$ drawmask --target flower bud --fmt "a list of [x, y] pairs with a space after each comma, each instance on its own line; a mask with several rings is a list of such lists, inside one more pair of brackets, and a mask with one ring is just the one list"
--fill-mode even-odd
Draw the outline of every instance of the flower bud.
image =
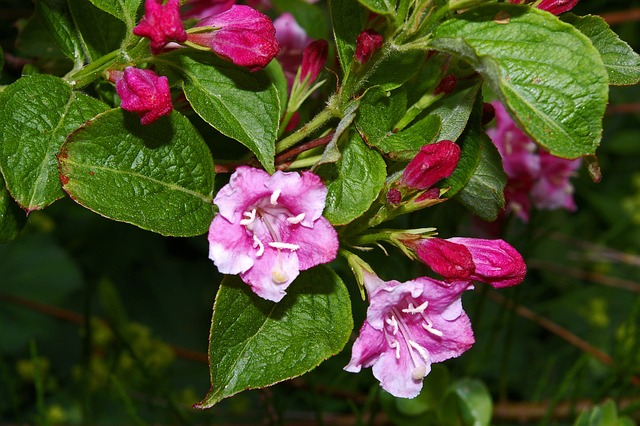
[[436, 95], [442, 94], [447, 95], [451, 93], [456, 87], [457, 79], [455, 75], [449, 74], [442, 79], [438, 85], [434, 90], [433, 94]]
[[377, 32], [371, 29], [361, 31], [356, 40], [355, 53], [355, 57], [358, 62], [362, 64], [368, 62], [375, 52], [376, 52], [381, 48], [384, 41], [383, 37]]
[[483, 108], [482, 113], [481, 124], [484, 126], [491, 122], [495, 117], [496, 115], [495, 107], [490, 103], [483, 103]]
[[245, 67], [252, 71], [257, 71], [263, 68], [278, 54], [279, 46], [275, 36], [276, 31], [270, 19], [265, 15], [247, 6], [241, 5], [234, 5], [228, 10], [217, 15], [207, 17], [196, 24], [195, 29], [199, 27], [211, 27], [211, 31], [196, 31], [188, 33], [188, 39], [191, 43], [209, 48], [220, 57], [237, 65]]
[[401, 182], [407, 186], [418, 190], [422, 190], [430, 188], [438, 181], [451, 175], [459, 160], [460, 156], [460, 147], [452, 141], [444, 140], [436, 143], [423, 146], [417, 155], [410, 161], [402, 175]]
[[328, 43], [324, 40], [315, 40], [304, 49], [303, 54], [301, 67], [300, 80], [303, 81], [308, 78], [307, 84], [311, 84], [316, 80], [322, 69], [326, 61], [328, 54]]
[[451, 241], [438, 238], [428, 238], [418, 241], [416, 252], [421, 261], [428, 265], [434, 271], [439, 274], [448, 282], [468, 280], [475, 271], [475, 267], [471, 253], [464, 245], [451, 242]]
[[164, 7], [162, 4], [163, 0], [145, 0], [145, 14], [139, 24], [133, 29], [133, 33], [138, 36], [150, 38], [150, 49], [153, 54], [159, 54], [166, 44], [173, 41], [182, 43], [188, 39], [181, 18], [179, 8], [179, 0], [168, 0]]
[[135, 113], [139, 115], [141, 124], [146, 125], [150, 124], [162, 116], [170, 114], [173, 108], [171, 96], [167, 77], [163, 76], [159, 76], [152, 71], [147, 69], [140, 69], [133, 67], [128, 67], [122, 72], [111, 72], [109, 77], [115, 80], [116, 86], [116, 90], [121, 99], [121, 106], [124, 110]]
[[526, 266], [522, 257], [518, 251], [506, 242], [500, 239], [494, 240], [455, 237], [448, 239], [449, 242], [464, 245], [471, 254], [475, 267], [475, 271], [470, 278], [475, 280], [487, 283], [496, 288], [508, 287], [519, 284], [524, 279], [526, 272]]
[[199, 20], [209, 16], [221, 13], [229, 9], [235, 2], [235, 0], [188, 0], [185, 4], [186, 10], [183, 14], [184, 19], [194, 18]]
[[545, 10], [555, 15], [559, 15], [572, 9], [578, 2], [578, 0], [542, 0], [536, 7], [542, 10]]
[[393, 205], [398, 205], [402, 200], [402, 195], [400, 191], [398, 189], [394, 188], [390, 188], [386, 195], [387, 202]]

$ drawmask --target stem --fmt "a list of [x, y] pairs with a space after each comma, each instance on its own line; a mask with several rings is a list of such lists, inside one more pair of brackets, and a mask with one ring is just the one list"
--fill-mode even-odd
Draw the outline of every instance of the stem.
[[316, 155], [318, 156], [313, 156], [293, 161], [287, 167], [287, 169], [297, 169], [309, 167], [314, 165], [320, 160], [322, 156], [320, 155]]
[[275, 149], [276, 153], [280, 153], [290, 148], [321, 127], [331, 119], [337, 116], [336, 111], [330, 102], [328, 106], [300, 129], [277, 143]]

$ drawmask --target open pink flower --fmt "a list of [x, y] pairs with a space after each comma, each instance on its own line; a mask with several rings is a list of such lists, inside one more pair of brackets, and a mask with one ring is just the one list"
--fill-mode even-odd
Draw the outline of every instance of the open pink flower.
[[242, 5], [234, 5], [223, 13], [207, 17], [198, 22], [194, 28], [203, 27], [211, 27], [210, 31], [188, 33], [188, 40], [193, 43], [210, 49], [219, 56], [236, 64], [247, 68], [252, 71], [257, 71], [263, 68], [278, 54], [279, 46], [275, 36], [276, 31], [270, 19], [265, 15], [250, 7]]
[[423, 379], [431, 370], [431, 364], [459, 356], [473, 345], [474, 339], [470, 321], [462, 308], [461, 294], [470, 287], [470, 282], [460, 281], [447, 284], [425, 277], [403, 283], [396, 281], [384, 282], [374, 275], [365, 272], [364, 278], [370, 301], [366, 319], [353, 346], [351, 360], [344, 370], [356, 373], [363, 367], [372, 367], [373, 374], [380, 382], [383, 389], [397, 397], [412, 398], [418, 395], [422, 387]]
[[124, 110], [136, 113], [140, 116], [140, 121], [142, 125], [147, 125], [153, 122], [162, 116], [170, 114], [173, 108], [169, 85], [167, 77], [163, 76], [159, 76], [149, 69], [141, 69], [133, 67], [126, 67], [124, 72], [118, 71], [112, 71], [110, 74], [110, 79], [116, 82], [116, 91], [121, 99], [121, 106]]
[[408, 164], [401, 178], [401, 183], [414, 189], [421, 190], [427, 189], [433, 186], [438, 181], [451, 175], [459, 160], [460, 156], [460, 147], [452, 141], [444, 140], [435, 143], [424, 145], [413, 159]]
[[163, 0], [145, 0], [145, 14], [139, 24], [133, 29], [133, 33], [138, 36], [150, 38], [150, 49], [153, 54], [158, 54], [167, 43], [175, 41], [178, 42], [183, 42], [187, 40], [187, 34], [184, 28], [180, 14], [179, 7], [179, 0], [167, 0], [167, 4], [163, 5]]
[[221, 273], [238, 274], [260, 297], [277, 302], [286, 294], [286, 289], [301, 271], [334, 260], [338, 249], [337, 233], [325, 218], [321, 216], [325, 205], [327, 190], [318, 176], [310, 172], [294, 173], [277, 172], [271, 176], [263, 170], [242, 166], [233, 173], [228, 184], [219, 191], [214, 200], [220, 211], [211, 224], [208, 237], [210, 246], [209, 255]]
[[513, 212], [525, 222], [529, 220], [529, 213], [532, 205], [542, 209], [552, 209], [563, 208], [572, 211], [576, 208], [573, 198], [573, 187], [569, 179], [581, 165], [581, 159], [569, 160], [557, 157], [545, 152], [540, 151], [537, 146], [516, 124], [500, 102], [493, 102], [496, 120], [496, 127], [487, 130], [487, 134], [491, 137], [502, 157], [504, 169], [508, 177], [505, 195], [507, 211]]

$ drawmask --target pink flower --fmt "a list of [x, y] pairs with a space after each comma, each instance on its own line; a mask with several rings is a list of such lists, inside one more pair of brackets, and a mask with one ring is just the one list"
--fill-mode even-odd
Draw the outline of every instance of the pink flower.
[[451, 175], [459, 160], [460, 156], [460, 150], [459, 146], [451, 141], [444, 140], [432, 144], [424, 145], [419, 152], [408, 164], [401, 178], [401, 183], [414, 189], [421, 190], [427, 189], [433, 186], [438, 181]]
[[[533, 6], [541, 10], [545, 10], [555, 15], [559, 15], [572, 9], [577, 4], [579, 0], [538, 0], [531, 2]], [[522, 4], [524, 0], [508, 0], [512, 3], [518, 4]]]
[[380, 382], [383, 389], [397, 397], [412, 398], [418, 395], [422, 387], [423, 378], [431, 371], [431, 364], [459, 356], [473, 345], [474, 339], [469, 318], [462, 309], [461, 294], [470, 287], [470, 283], [462, 281], [447, 284], [425, 277], [403, 283], [396, 281], [383, 282], [375, 275], [365, 272], [364, 278], [370, 301], [366, 319], [353, 346], [351, 360], [344, 370], [356, 373], [363, 367], [372, 367], [373, 374]]
[[274, 20], [273, 24], [276, 30], [276, 36], [280, 49], [277, 59], [281, 65], [286, 77], [290, 89], [297, 71], [302, 61], [303, 52], [305, 48], [312, 40], [307, 35], [305, 30], [301, 27], [290, 13], [284, 13]]
[[525, 222], [529, 220], [529, 214], [532, 203], [538, 208], [551, 209], [564, 208], [570, 210], [575, 210], [575, 205], [573, 199], [573, 188], [569, 179], [580, 166], [581, 160], [566, 160], [540, 151], [537, 146], [513, 121], [502, 104], [498, 102], [493, 102], [496, 120], [496, 127], [486, 130], [501, 154], [504, 169], [508, 177], [508, 181], [505, 190], [505, 197], [507, 204], [507, 211], [513, 212]]
[[372, 29], [364, 30], [357, 36], [355, 50], [355, 58], [359, 63], [363, 64], [369, 61], [372, 56], [382, 47], [384, 40], [382, 36], [379, 33]]
[[116, 84], [116, 90], [121, 99], [121, 106], [124, 110], [136, 113], [140, 116], [140, 121], [142, 125], [147, 125], [153, 122], [162, 116], [170, 114], [173, 108], [169, 85], [167, 77], [163, 76], [159, 76], [151, 70], [132, 67], [128, 67], [122, 72], [111, 72], [110, 79], [114, 80]]
[[279, 47], [275, 37], [276, 31], [270, 19], [265, 15], [247, 6], [239, 5], [233, 5], [230, 9], [217, 15], [207, 17], [196, 24], [195, 28], [202, 27], [212, 27], [211, 31], [195, 32], [188, 34], [188, 40], [193, 43], [210, 49], [219, 56], [236, 64], [247, 68], [252, 71], [257, 71], [265, 67], [278, 53]]
[[506, 242], [500, 239], [494, 240], [471, 238], [453, 237], [448, 239], [449, 242], [458, 245], [464, 246], [471, 255], [475, 270], [470, 278], [479, 281], [489, 284], [496, 288], [502, 288], [516, 285], [522, 282], [526, 274], [526, 265], [521, 255], [516, 249]]
[[179, 0], [167, 0], [167, 3], [163, 6], [163, 0], [145, 0], [145, 14], [139, 24], [133, 29], [133, 33], [138, 36], [150, 38], [150, 49], [153, 54], [159, 54], [164, 46], [168, 43], [174, 41], [182, 43], [188, 39], [181, 18], [179, 8]]
[[222, 274], [238, 274], [261, 297], [278, 303], [284, 296], [286, 289], [301, 271], [333, 260], [337, 256], [338, 244], [337, 233], [325, 218], [321, 216], [325, 203], [327, 190], [318, 176], [310, 172], [294, 173], [277, 172], [271, 176], [263, 170], [242, 166], [237, 169], [228, 183], [219, 191], [214, 200], [219, 209], [219, 214], [214, 217], [209, 230], [210, 257]]
[[188, 8], [183, 15], [184, 19], [190, 18], [194, 18], [199, 20], [209, 16], [218, 14], [230, 9], [235, 2], [235, 0], [190, 0], [185, 4]]
[[318, 77], [326, 61], [328, 53], [328, 43], [324, 40], [315, 40], [307, 46], [303, 52], [302, 63], [300, 67], [300, 80], [303, 81], [307, 80], [307, 85], [312, 84]]
[[447, 282], [463, 280], [469, 280], [472, 275], [475, 271], [475, 265], [471, 254], [465, 246], [451, 241], [438, 238], [428, 238], [420, 240], [414, 246], [419, 259], [444, 278]]

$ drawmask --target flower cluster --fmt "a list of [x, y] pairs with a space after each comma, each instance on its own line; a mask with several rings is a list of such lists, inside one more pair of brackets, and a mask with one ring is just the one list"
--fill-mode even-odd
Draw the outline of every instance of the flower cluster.
[[508, 177], [508, 182], [505, 191], [505, 197], [507, 204], [507, 211], [513, 213], [524, 221], [528, 221], [532, 205], [541, 209], [554, 209], [563, 208], [574, 212], [576, 208], [573, 198], [573, 187], [569, 179], [581, 165], [581, 159], [569, 160], [557, 157], [540, 150], [537, 146], [516, 124], [500, 102], [492, 102], [495, 111], [496, 127], [487, 131], [501, 155], [504, 169]]

